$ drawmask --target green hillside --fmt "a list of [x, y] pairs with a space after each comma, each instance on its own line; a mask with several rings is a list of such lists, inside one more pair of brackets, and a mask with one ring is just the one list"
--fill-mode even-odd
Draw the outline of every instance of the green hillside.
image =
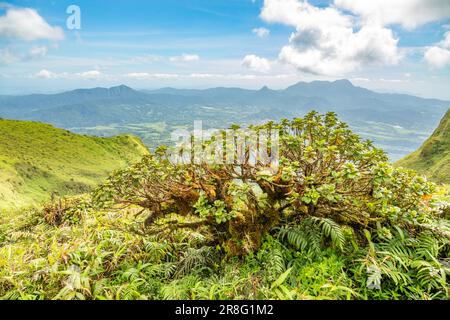
[[428, 176], [433, 181], [440, 183], [450, 184], [450, 108], [441, 121], [438, 127], [431, 136], [424, 143], [418, 150], [407, 156], [396, 163], [397, 166], [401, 166], [413, 169]]
[[[11, 218], [0, 214], [0, 300], [155, 300], [159, 299], [228, 300], [325, 300], [412, 300], [449, 299], [450, 277], [450, 222], [445, 216], [448, 205], [437, 192], [435, 185], [413, 171], [391, 166], [385, 153], [354, 133], [332, 113], [323, 115], [312, 112], [303, 117], [278, 123], [270, 122], [242, 131], [234, 127], [234, 137], [257, 134], [275, 128], [279, 133], [279, 160], [276, 166], [246, 158], [240, 163], [174, 163], [169, 160], [167, 148], [160, 148], [132, 166], [115, 172], [90, 194], [60, 199], [45, 204], [42, 209], [23, 210]], [[219, 133], [203, 142], [205, 146], [224, 148], [233, 157], [242, 146], [237, 139], [219, 140]]]
[[15, 208], [35, 204], [50, 199], [52, 194], [64, 195], [82, 193], [87, 191], [100, 182], [112, 171], [126, 166], [131, 163], [139, 160], [148, 151], [138, 138], [131, 136], [119, 136], [111, 138], [101, 138], [78, 135], [64, 130], [58, 129], [50, 125], [34, 122], [17, 121], [0, 119], [0, 209]]

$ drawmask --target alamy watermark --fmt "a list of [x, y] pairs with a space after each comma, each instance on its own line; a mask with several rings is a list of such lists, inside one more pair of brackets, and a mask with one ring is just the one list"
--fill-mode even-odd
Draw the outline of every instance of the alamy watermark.
[[244, 129], [238, 128], [222, 129], [210, 129], [204, 130], [202, 121], [194, 121], [194, 131], [182, 130], [184, 129], [175, 130], [171, 135], [172, 146], [169, 150], [169, 155], [172, 163], [192, 164], [208, 164], [215, 165], [220, 164], [243, 165], [257, 165], [274, 166], [278, 165], [279, 157], [279, 134], [277, 130], [261, 129], [258, 130], [249, 128]]
[[69, 16], [66, 21], [66, 25], [67, 29], [72, 30], [80, 30], [81, 28], [81, 10], [79, 6], [75, 5], [71, 5], [67, 7], [66, 12]]

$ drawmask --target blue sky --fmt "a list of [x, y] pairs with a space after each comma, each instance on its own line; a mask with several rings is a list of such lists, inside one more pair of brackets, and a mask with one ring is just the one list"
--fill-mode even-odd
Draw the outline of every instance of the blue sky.
[[[110, 86], [124, 83], [139, 89], [169, 86], [183, 88], [202, 88], [214, 86], [237, 86], [249, 88], [258, 88], [266, 85], [273, 88], [282, 88], [299, 81], [350, 79], [354, 84], [381, 91], [410, 93], [422, 96], [450, 99], [450, 35], [446, 43], [450, 25], [450, 6], [448, 0], [390, 0], [380, 0], [380, 7], [373, 7], [373, 1], [354, 0], [319, 1], [285, 0], [168, 0], [162, 1], [114, 0], [51, 1], [35, 0], [0, 3], [0, 94], [20, 94], [34, 92], [53, 92], [82, 87]], [[81, 30], [68, 30], [66, 23], [68, 6], [74, 4], [81, 9]]]

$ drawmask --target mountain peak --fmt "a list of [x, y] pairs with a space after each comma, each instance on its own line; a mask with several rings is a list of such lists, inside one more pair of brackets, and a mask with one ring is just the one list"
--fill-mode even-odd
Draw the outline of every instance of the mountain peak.
[[347, 79], [340, 79], [342, 80], [337, 80], [333, 82], [333, 84], [338, 85], [344, 87], [354, 87], [354, 85]]
[[127, 86], [122, 84], [123, 85], [120, 85], [112, 87], [109, 88], [109, 91], [113, 92], [117, 92], [121, 93], [126, 92], [134, 92], [135, 90]]
[[349, 80], [345, 79], [340, 79], [342, 80], [337, 80], [332, 82], [330, 81], [318, 81], [318, 80], [310, 82], [303, 82], [301, 81], [291, 86], [286, 89], [287, 91], [298, 92], [312, 92], [317, 93], [317, 90], [321, 91], [322, 90], [331, 91], [336, 92], [336, 91], [340, 92], [342, 90], [347, 90], [357, 88]]

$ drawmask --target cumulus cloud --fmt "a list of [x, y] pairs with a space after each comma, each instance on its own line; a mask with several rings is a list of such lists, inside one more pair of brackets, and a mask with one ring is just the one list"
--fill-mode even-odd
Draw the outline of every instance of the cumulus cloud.
[[255, 35], [261, 38], [267, 37], [270, 33], [270, 30], [267, 29], [263, 27], [259, 27], [261, 28], [254, 28], [252, 31]]
[[299, 0], [265, 0], [261, 13], [261, 18], [267, 22], [276, 23], [281, 23], [287, 25], [296, 27], [300, 25], [309, 26], [321, 25], [332, 26], [352, 26], [352, 17], [343, 15], [334, 8], [328, 7], [320, 9], [311, 5], [307, 1]]
[[88, 71], [79, 73], [76, 73], [76, 77], [77, 76], [83, 79], [87, 79], [91, 80], [98, 79], [102, 77], [102, 73], [100, 71], [96, 70], [92, 70]]
[[259, 72], [265, 73], [270, 71], [271, 67], [270, 63], [267, 59], [259, 57], [255, 55], [251, 54], [252, 55], [246, 55], [242, 61], [242, 65], [251, 69], [252, 70]]
[[43, 69], [37, 73], [33, 76], [34, 78], [49, 79], [55, 79], [61, 77], [56, 73], [52, 72], [46, 69]]
[[443, 46], [447, 48], [450, 48], [450, 31], [448, 32], [447, 32], [443, 41]]
[[149, 73], [141, 72], [136, 72], [132, 73], [129, 73], [124, 75], [124, 77], [128, 78], [137, 79], [141, 80], [146, 79], [150, 77], [150, 75]]
[[7, 7], [6, 14], [0, 17], [0, 37], [20, 39], [25, 41], [46, 40], [58, 41], [64, 39], [64, 31], [59, 27], [51, 26], [40, 16], [36, 10], [29, 8], [23, 8]]
[[267, 22], [274, 23], [279, 23], [294, 27], [296, 31], [292, 34], [287, 45], [283, 47], [279, 55], [280, 60], [295, 67], [301, 71], [313, 74], [338, 76], [356, 70], [365, 65], [375, 65], [394, 64], [398, 63], [401, 57], [397, 46], [398, 40], [391, 30], [376, 24], [362, 25], [356, 32], [354, 27], [356, 23], [354, 16], [345, 14], [334, 7], [318, 8], [305, 1], [293, 0], [265, 0], [261, 14], [261, 18]]
[[443, 68], [450, 64], [450, 30], [444, 34], [444, 37], [442, 41], [428, 49], [425, 53], [424, 58], [430, 67], [436, 69]]
[[73, 73], [62, 72], [60, 73], [55, 72], [45, 69], [43, 69], [31, 76], [31, 78], [50, 79], [71, 79], [92, 80], [96, 80], [102, 78], [106, 79], [110, 79], [111, 77], [104, 74], [97, 70], [92, 70], [83, 72]]
[[445, 49], [440, 47], [435, 46], [428, 49], [425, 54], [424, 57], [428, 64], [433, 68], [441, 68], [445, 67], [450, 64], [450, 50]]
[[376, 24], [384, 26], [394, 24], [398, 24], [407, 29], [413, 29], [419, 26], [430, 22], [437, 21], [450, 17], [450, 1], [446, 0], [357, 0], [334, 0], [335, 7], [350, 11], [361, 17], [363, 24]]
[[200, 60], [200, 59], [199, 55], [193, 54], [184, 54], [180, 56], [170, 57], [169, 61], [170, 60], [172, 62], [189, 62], [196, 61]]

